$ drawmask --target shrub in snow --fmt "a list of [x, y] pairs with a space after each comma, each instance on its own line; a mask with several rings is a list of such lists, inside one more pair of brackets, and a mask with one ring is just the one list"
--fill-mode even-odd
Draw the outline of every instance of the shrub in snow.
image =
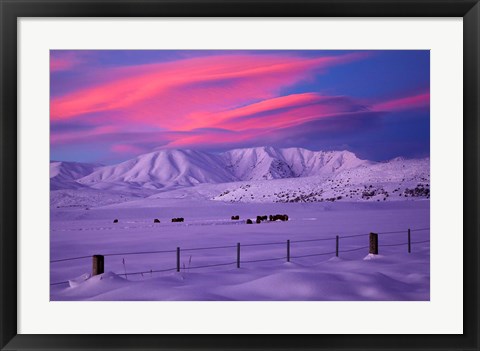
[[404, 194], [407, 198], [409, 196], [412, 197], [424, 197], [429, 198], [430, 194], [430, 190], [427, 188], [422, 184], [418, 184], [414, 189], [408, 189], [410, 188], [405, 189]]

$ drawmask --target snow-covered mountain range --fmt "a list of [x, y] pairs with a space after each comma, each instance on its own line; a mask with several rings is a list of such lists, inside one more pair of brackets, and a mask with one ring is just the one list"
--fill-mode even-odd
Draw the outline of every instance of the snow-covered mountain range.
[[354, 154], [348, 151], [314, 151], [298, 148], [279, 149], [271, 147], [259, 147], [255, 148], [238, 149], [219, 154], [212, 154], [198, 151], [170, 149], [157, 151], [145, 154], [118, 164], [100, 167], [93, 165], [66, 162], [60, 163], [56, 162], [51, 164], [51, 172], [52, 188], [56, 188], [57, 182], [75, 181], [72, 187], [85, 186], [102, 189], [126, 184], [130, 187], [137, 187], [155, 189], [161, 189], [166, 187], [189, 186], [206, 183], [222, 183], [238, 181], [265, 180], [317, 176], [330, 176], [359, 166], [373, 164], [368, 161], [358, 159]]
[[358, 200], [379, 199], [383, 201], [389, 199], [392, 194], [414, 197], [429, 197], [429, 158], [408, 160], [401, 158], [379, 163], [357, 158], [351, 151], [312, 151], [300, 148], [289, 148], [257, 147], [255, 148], [237, 149], [218, 154], [189, 150], [167, 149], [144, 154], [118, 164], [105, 166], [67, 162], [51, 162], [50, 167], [51, 190], [66, 189], [73, 190], [80, 189], [127, 192], [131, 195], [138, 191], [141, 197], [169, 192], [169, 196], [177, 197], [193, 196], [193, 191], [203, 193], [209, 199], [225, 201], [276, 201], [287, 202], [310, 201], [328, 201], [345, 199]]

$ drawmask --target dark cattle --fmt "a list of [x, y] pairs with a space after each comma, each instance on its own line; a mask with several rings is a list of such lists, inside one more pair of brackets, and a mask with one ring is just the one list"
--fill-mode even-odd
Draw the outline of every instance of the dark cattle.
[[184, 218], [172, 218], [172, 220], [170, 221], [175, 222], [184, 222]]
[[247, 219], [246, 224], [253, 224], [252, 220], [251, 219]]
[[262, 221], [258, 218], [256, 220], [257, 225], [258, 223], [259, 225]]
[[262, 221], [266, 221], [268, 218], [266, 215], [264, 216], [257, 216], [257, 222], [258, 224], [260, 220], [260, 222]]
[[234, 216], [231, 216], [231, 220], [239, 220], [240, 218], [240, 216], [238, 215]]
[[118, 223], [118, 219], [114, 219], [113, 223]]
[[154, 219], [154, 223], [160, 223], [160, 220], [158, 219]]
[[278, 214], [276, 215], [270, 215], [269, 217], [271, 222], [272, 221], [280, 220], [283, 221], [288, 221], [289, 218], [288, 215], [284, 214], [285, 215]]

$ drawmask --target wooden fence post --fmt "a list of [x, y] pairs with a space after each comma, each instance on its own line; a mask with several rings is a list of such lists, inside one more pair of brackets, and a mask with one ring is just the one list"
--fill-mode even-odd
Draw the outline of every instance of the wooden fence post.
[[176, 254], [177, 261], [176, 264], [177, 272], [180, 272], [180, 247], [177, 247]]
[[92, 276], [93, 276], [105, 273], [104, 272], [104, 256], [102, 255], [93, 255], [93, 263]]
[[240, 268], [240, 243], [237, 243], [237, 268]]
[[287, 262], [290, 262], [290, 240], [287, 240]]
[[336, 257], [340, 256], [339, 255], [339, 237], [337, 234], [336, 239]]
[[411, 232], [409, 228], [408, 231], [408, 253], [411, 253]]
[[376, 233], [370, 233], [369, 240], [369, 253], [377, 255], [378, 253], [378, 234]]

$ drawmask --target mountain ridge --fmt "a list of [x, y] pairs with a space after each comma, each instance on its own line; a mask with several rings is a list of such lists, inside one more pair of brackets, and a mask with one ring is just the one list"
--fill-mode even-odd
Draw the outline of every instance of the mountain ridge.
[[206, 183], [223, 183], [236, 181], [277, 179], [303, 177], [315, 175], [330, 175], [362, 165], [373, 164], [369, 161], [361, 160], [349, 151], [312, 151], [301, 148], [291, 148], [285, 149], [269, 147], [256, 147], [230, 150], [222, 153], [216, 154], [192, 150], [171, 149], [159, 150], [144, 154], [118, 164], [102, 167], [83, 177], [76, 179], [78, 183], [87, 186], [102, 189], [123, 183], [136, 187], [143, 187], [153, 189], [160, 189], [168, 187], [189, 186]]
[[95, 163], [86, 163], [67, 161], [50, 161], [50, 178], [51, 190], [70, 189], [75, 189], [83, 187], [83, 185], [75, 181], [93, 172], [97, 169], [103, 166], [103, 165]]
[[[364, 175], [367, 179], [372, 177], [371, 169], [387, 169], [394, 163], [402, 164], [409, 161], [398, 157], [386, 162], [375, 162], [361, 159], [348, 150], [336, 151], [313, 151], [302, 148], [279, 148], [265, 146], [261, 147], [233, 149], [217, 154], [188, 149], [166, 149], [156, 150], [113, 165], [84, 164], [71, 162], [51, 162], [51, 190], [88, 188], [100, 190], [139, 190], [158, 191], [205, 184], [216, 184], [237, 182], [318, 177], [331, 179], [353, 172]], [[428, 168], [429, 162], [427, 158], [421, 168]], [[396, 173], [402, 168], [395, 167]]]

